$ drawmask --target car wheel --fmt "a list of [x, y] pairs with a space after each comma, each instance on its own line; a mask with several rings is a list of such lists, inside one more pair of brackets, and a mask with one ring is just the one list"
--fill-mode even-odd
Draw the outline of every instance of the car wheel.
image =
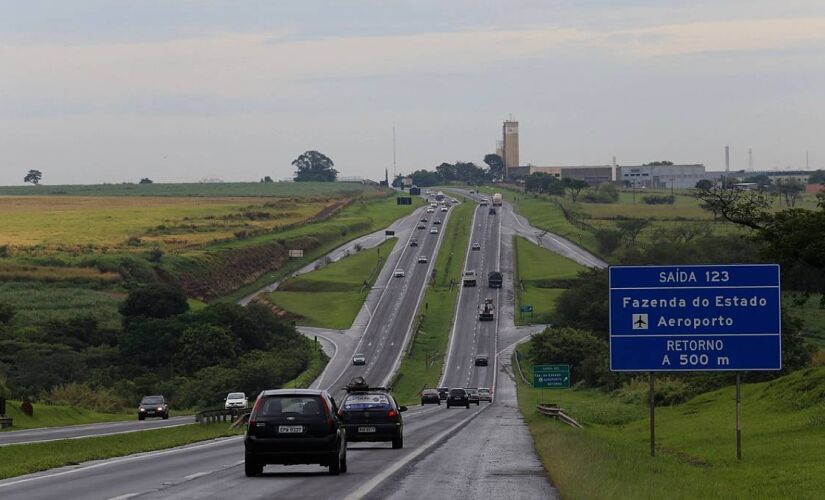
[[470, 408], [470, 404], [468, 403], [467, 402], [466, 409], [469, 409]]
[[139, 421], [141, 421], [145, 420], [145, 416], [143, 415], [139, 415], [138, 418]]
[[341, 471], [341, 463], [342, 461], [337, 454], [332, 460], [329, 466], [329, 474], [335, 476], [340, 475]]
[[343, 457], [341, 461], [340, 471], [341, 473], [345, 473], [348, 471], [347, 470], [346, 449], [345, 447]]
[[252, 459], [248, 458], [245, 461], [245, 475], [248, 477], [253, 477], [261, 475], [263, 471], [263, 464], [260, 463]]
[[167, 413], [163, 415], [162, 418], [163, 419], [165, 420], [169, 418], [169, 414]]
[[441, 401], [439, 400], [437, 404], [440, 406], [441, 405]]
[[403, 448], [403, 434], [399, 433], [392, 441], [392, 445], [393, 449], [399, 449]]

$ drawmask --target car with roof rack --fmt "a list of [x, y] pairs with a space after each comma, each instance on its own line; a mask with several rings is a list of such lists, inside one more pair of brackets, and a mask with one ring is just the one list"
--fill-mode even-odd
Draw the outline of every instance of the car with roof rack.
[[403, 448], [403, 419], [401, 414], [407, 410], [407, 406], [399, 406], [390, 393], [389, 388], [381, 387], [372, 387], [367, 384], [363, 377], [355, 377], [345, 388], [347, 393], [342, 402], [338, 414], [347, 432], [347, 438], [349, 442], [391, 442], [393, 450]]

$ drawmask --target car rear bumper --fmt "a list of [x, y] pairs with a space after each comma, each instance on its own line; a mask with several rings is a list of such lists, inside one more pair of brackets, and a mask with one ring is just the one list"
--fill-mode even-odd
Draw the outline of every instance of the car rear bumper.
[[[345, 426], [347, 433], [347, 440], [350, 442], [388, 441], [394, 439], [401, 432], [402, 424], [382, 424], [362, 423], [360, 424], [346, 424]], [[374, 427], [376, 432], [359, 432], [358, 427]]]
[[328, 463], [336, 457], [338, 452], [336, 436], [317, 438], [306, 437], [302, 438], [264, 438], [247, 436], [244, 440], [246, 457], [264, 463], [289, 465], [294, 464], [321, 464]]

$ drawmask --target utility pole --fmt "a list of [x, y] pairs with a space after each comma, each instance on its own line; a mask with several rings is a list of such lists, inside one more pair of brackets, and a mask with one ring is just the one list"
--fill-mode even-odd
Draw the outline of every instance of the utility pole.
[[392, 128], [393, 136], [393, 178], [395, 179], [397, 175], [396, 156], [396, 131], [394, 123]]

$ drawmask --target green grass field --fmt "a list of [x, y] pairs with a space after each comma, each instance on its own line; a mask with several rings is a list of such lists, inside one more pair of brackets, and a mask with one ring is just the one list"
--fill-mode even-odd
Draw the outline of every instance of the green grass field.
[[[517, 325], [533, 323], [539, 324], [546, 323], [552, 323], [552, 313], [555, 306], [555, 301], [564, 290], [560, 285], [563, 281], [575, 278], [585, 267], [571, 260], [540, 247], [521, 237], [513, 237], [516, 260], [515, 286], [516, 290], [516, 311], [515, 320]], [[518, 312], [521, 305], [533, 305], [533, 311], [532, 317], [529, 313], [522, 314]]]
[[374, 190], [377, 187], [358, 183], [330, 182], [282, 182], [270, 183], [248, 182], [229, 182], [225, 183], [176, 183], [128, 184], [62, 185], [18, 186], [0, 186], [0, 196], [113, 196], [117, 197], [134, 196], [203, 197], [290, 197], [356, 195]]
[[[419, 393], [424, 386], [435, 387], [441, 375], [454, 316], [461, 274], [467, 249], [475, 204], [471, 203], [462, 203], [453, 208], [436, 262], [434, 266], [437, 271], [435, 282], [428, 287], [417, 316], [420, 320], [420, 329], [414, 336], [393, 383], [393, 395], [404, 404], [418, 404], [419, 400]], [[456, 283], [451, 290], [450, 283], [452, 278]]]
[[280, 308], [300, 318], [297, 322], [302, 325], [338, 329], [345, 329], [349, 328], [360, 310], [386, 258], [396, 245], [397, 239], [391, 238], [375, 248], [363, 250], [309, 273], [285, 280], [276, 292], [266, 294], [266, 300]]
[[50, 469], [66, 465], [72, 465], [93, 460], [98, 460], [169, 448], [220, 437], [237, 435], [243, 432], [243, 427], [231, 431], [226, 423], [203, 425], [189, 425], [166, 429], [144, 431], [107, 436], [0, 447], [0, 479], [22, 475]]
[[31, 418], [20, 411], [20, 401], [8, 400], [6, 410], [6, 416], [13, 418], [13, 427], [3, 430], [8, 431], [48, 427], [53, 427], [116, 421], [131, 420], [136, 419], [136, 413], [122, 413], [114, 414], [97, 412], [90, 410], [66, 406], [55, 405], [51, 406], [35, 403], [33, 405], [34, 410]]
[[115, 327], [120, 324], [121, 318], [117, 309], [123, 294], [64, 283], [49, 283], [26, 281], [0, 282], [0, 303], [10, 304], [16, 312], [12, 322], [18, 325], [43, 325], [50, 321], [61, 321], [76, 317], [80, 313], [95, 317], [103, 325]]
[[[743, 461], [736, 461], [734, 425], [734, 388], [730, 387], [701, 395], [681, 405], [656, 409], [657, 457], [649, 456], [649, 426], [646, 405], [625, 402], [595, 390], [542, 390], [529, 387], [519, 381], [518, 390], [519, 406], [529, 426], [539, 455], [562, 498], [578, 499], [649, 498], [821, 498], [822, 480], [825, 475], [825, 455], [820, 451], [825, 435], [825, 394], [818, 388], [825, 387], [825, 368], [805, 369], [772, 382], [742, 385]], [[540, 402], [556, 402], [585, 427], [577, 430], [537, 413], [534, 406]], [[529, 364], [525, 374], [530, 381]]]

